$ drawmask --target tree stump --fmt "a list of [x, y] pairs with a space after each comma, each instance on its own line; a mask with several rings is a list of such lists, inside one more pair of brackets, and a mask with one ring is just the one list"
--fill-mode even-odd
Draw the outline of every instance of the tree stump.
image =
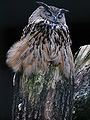
[[[14, 105], [13, 114], [13, 120], [72, 120], [72, 110], [73, 102], [74, 84], [74, 80], [73, 78], [67, 79], [65, 77], [61, 72], [58, 67], [52, 66], [50, 66], [49, 71], [46, 73], [45, 74], [40, 71], [36, 74], [34, 76], [34, 74], [27, 78], [25, 75], [22, 75], [19, 82], [19, 86], [18, 88], [14, 87], [19, 91], [15, 90], [14, 102], [13, 107]], [[18, 80], [17, 79], [16, 86], [18, 86], [17, 84]]]

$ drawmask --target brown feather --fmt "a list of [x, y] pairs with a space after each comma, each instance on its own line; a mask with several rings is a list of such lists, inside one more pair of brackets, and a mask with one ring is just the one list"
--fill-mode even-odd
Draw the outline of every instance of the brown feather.
[[[38, 70], [47, 71], [50, 64], [56, 65], [60, 65], [60, 69], [64, 72], [66, 77], [70, 74], [70, 64], [72, 64], [71, 66], [73, 66], [72, 53], [71, 55], [70, 44], [70, 38], [66, 36], [69, 36], [67, 30], [66, 32], [62, 29], [57, 28], [59, 29], [52, 30], [48, 27], [46, 25], [45, 29], [42, 30], [41, 27], [43, 27], [38, 25], [41, 23], [37, 23], [39, 24], [35, 26], [33, 23], [34, 29], [33, 31], [28, 33], [26, 36], [22, 37], [21, 37], [20, 41], [19, 41], [12, 46], [8, 52], [7, 57], [7, 63], [15, 72], [23, 70], [25, 74], [31, 75], [31, 73], [34, 73], [40, 71]], [[43, 23], [42, 25], [44, 25]], [[67, 47], [68, 45], [69, 47]]]

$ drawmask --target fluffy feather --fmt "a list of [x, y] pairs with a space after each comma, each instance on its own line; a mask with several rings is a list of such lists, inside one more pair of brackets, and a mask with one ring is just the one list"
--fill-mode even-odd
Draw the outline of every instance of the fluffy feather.
[[[24, 32], [22, 37], [21, 37], [20, 41], [16, 42], [10, 49], [7, 54], [7, 58], [6, 62], [8, 65], [8, 66], [12, 68], [15, 72], [22, 71], [27, 75], [31, 75], [31, 73], [35, 73], [39, 71], [40, 70], [44, 71], [44, 72], [48, 70], [49, 65], [58, 65], [65, 75], [65, 77], [69, 77], [71, 68], [72, 65], [73, 67], [73, 59], [70, 47], [71, 43], [71, 41], [68, 28], [65, 21], [64, 15], [63, 13], [63, 17], [60, 23], [55, 23], [51, 21], [51, 18], [50, 18], [46, 19], [45, 15], [42, 15], [41, 10], [44, 12], [44, 9], [43, 7], [39, 7], [36, 12], [33, 13], [29, 19], [29, 24], [24, 28]], [[54, 10], [53, 11], [58, 9], [52, 7], [50, 7]], [[44, 14], [46, 13], [42, 13]], [[48, 20], [50, 19], [50, 21]]]

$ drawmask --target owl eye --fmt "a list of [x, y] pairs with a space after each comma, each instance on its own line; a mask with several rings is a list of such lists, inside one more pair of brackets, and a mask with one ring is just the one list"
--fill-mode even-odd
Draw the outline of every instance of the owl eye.
[[52, 14], [49, 10], [47, 13], [46, 11], [46, 15], [51, 16], [52, 16]]
[[58, 18], [61, 19], [63, 15], [61, 13], [60, 15], [59, 13]]

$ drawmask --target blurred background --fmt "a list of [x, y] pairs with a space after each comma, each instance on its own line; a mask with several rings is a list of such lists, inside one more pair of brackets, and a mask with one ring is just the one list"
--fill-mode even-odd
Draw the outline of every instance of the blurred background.
[[[13, 91], [12, 80], [13, 74], [12, 70], [10, 70], [5, 63], [6, 58], [6, 54], [11, 45], [20, 39], [20, 36], [21, 38], [23, 28], [27, 25], [28, 18], [31, 14], [38, 6], [35, 1], [36, 0], [30, 1], [32, 0], [0, 0], [0, 120], [11, 120], [11, 113], [12, 99]], [[72, 41], [72, 48], [73, 54], [77, 51], [79, 47], [86, 44], [90, 44], [90, 0], [41, 0], [49, 5], [53, 5], [58, 7], [67, 9], [71, 12], [66, 15], [66, 17], [67, 23], [69, 27], [71, 35]]]

